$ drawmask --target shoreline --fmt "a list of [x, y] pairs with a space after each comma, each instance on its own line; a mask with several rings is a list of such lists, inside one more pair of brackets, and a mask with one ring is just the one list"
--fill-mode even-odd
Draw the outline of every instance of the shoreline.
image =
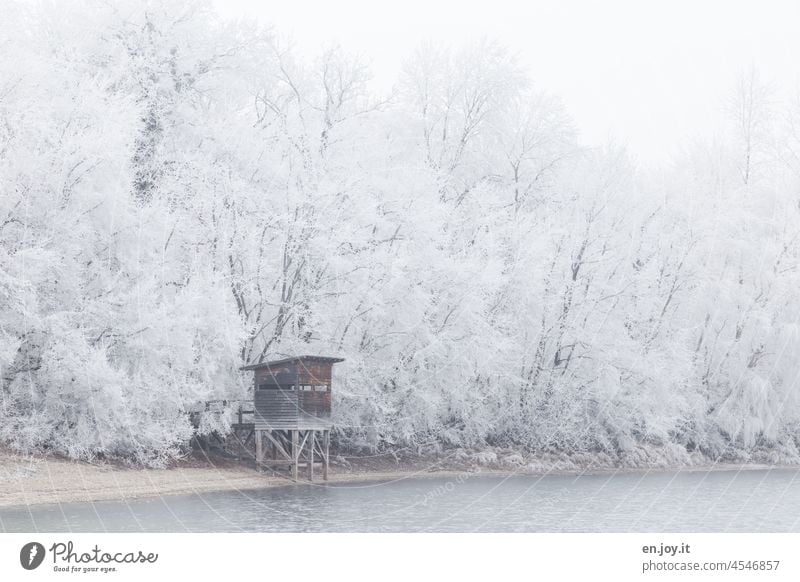
[[194, 459], [166, 469], [149, 469], [121, 467], [108, 464], [94, 464], [51, 457], [26, 457], [0, 452], [0, 509], [69, 503], [117, 501], [232, 491], [249, 491], [280, 487], [390, 482], [395, 480], [477, 477], [558, 476], [578, 476], [641, 473], [735, 471], [779, 469], [797, 469], [799, 465], [785, 465], [714, 463], [683, 466], [631, 467], [594, 466], [570, 468], [531, 469], [527, 467], [503, 468], [484, 466], [443, 466], [434, 461], [381, 462], [363, 466], [347, 467], [332, 465], [327, 482], [317, 478], [313, 483], [302, 479], [296, 483], [284, 476], [261, 473], [241, 462], [202, 460]]

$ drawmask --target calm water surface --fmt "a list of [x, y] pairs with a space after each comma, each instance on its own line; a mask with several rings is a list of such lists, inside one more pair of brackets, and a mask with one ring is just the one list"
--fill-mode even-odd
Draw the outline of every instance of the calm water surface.
[[87, 531], [208, 532], [224, 531], [297, 532], [316, 531], [339, 532], [551, 532], [702, 531], [725, 532], [800, 532], [800, 471], [793, 469], [748, 471], [646, 473], [570, 476], [528, 476], [506, 477], [466, 475], [457, 478], [407, 479], [392, 482], [289, 486], [256, 491], [211, 493], [122, 502], [75, 503], [0, 510], [0, 532], [47, 532]]

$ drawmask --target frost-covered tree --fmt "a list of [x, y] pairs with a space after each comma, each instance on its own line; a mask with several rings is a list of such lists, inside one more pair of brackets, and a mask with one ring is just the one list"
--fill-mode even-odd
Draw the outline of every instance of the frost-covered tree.
[[302, 353], [341, 354], [335, 406], [338, 445], [355, 449], [392, 447], [423, 451], [452, 447], [510, 446], [527, 450], [603, 455], [620, 463], [684, 462], [698, 452], [708, 458], [796, 459], [799, 422], [796, 395], [798, 216], [797, 114], [783, 114], [755, 76], [744, 78], [733, 101], [732, 129], [719, 144], [698, 144], [666, 170], [639, 171], [620, 147], [582, 148], [560, 102], [533, 83], [509, 50], [490, 40], [456, 50], [424, 45], [410, 58], [390, 97], [374, 93], [365, 63], [338, 46], [325, 47], [316, 58], [304, 58], [274, 30], [220, 20], [206, 2], [121, 2], [4, 3], [0, 40], [0, 442], [22, 451], [47, 450], [77, 458], [114, 457], [161, 465], [181, 454], [196, 431], [227, 431], [225, 418], [208, 414], [193, 428], [186, 411], [207, 399], [248, 397], [238, 365]]

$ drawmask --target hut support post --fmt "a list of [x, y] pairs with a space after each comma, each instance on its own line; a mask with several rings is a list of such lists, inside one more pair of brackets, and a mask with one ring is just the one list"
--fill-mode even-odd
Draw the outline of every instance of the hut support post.
[[308, 476], [309, 480], [313, 482], [314, 476], [314, 450], [316, 438], [316, 431], [312, 430], [310, 435], [310, 439], [308, 451]]
[[294, 481], [298, 481], [299, 459], [299, 452], [300, 454], [298, 443], [299, 431], [295, 430], [291, 430], [291, 444], [292, 466], [292, 477]]
[[324, 430], [323, 433], [322, 456], [323, 458], [323, 480], [327, 481], [328, 479], [329, 456], [330, 434], [330, 430]]
[[255, 430], [256, 459], [256, 469], [259, 470], [263, 462], [263, 444], [262, 431], [258, 430]]

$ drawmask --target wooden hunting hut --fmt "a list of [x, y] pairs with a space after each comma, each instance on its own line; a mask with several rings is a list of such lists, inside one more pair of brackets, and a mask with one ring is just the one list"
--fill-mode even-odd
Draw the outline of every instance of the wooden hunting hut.
[[300, 467], [307, 469], [309, 479], [313, 480], [315, 465], [321, 467], [324, 480], [328, 477], [332, 394], [331, 389], [333, 364], [344, 361], [339, 358], [316, 356], [300, 356], [246, 366], [240, 369], [254, 372], [254, 427], [257, 466], [289, 466], [293, 477], [297, 480]]

